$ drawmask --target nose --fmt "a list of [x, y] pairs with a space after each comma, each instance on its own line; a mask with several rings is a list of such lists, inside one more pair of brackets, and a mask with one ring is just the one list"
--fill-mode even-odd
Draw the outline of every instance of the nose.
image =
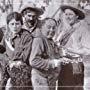
[[15, 24], [12, 26], [15, 28], [18, 26]]
[[16, 27], [16, 24], [14, 24], [13, 27]]
[[70, 15], [69, 14], [65, 14], [66, 18], [70, 18]]
[[54, 31], [54, 29], [52, 28], [50, 28], [50, 33], [53, 33]]
[[71, 17], [69, 15], [65, 18], [68, 20], [71, 20]]
[[51, 28], [49, 32], [51, 34], [55, 33], [54, 32], [53, 28]]
[[30, 20], [33, 20], [32, 16], [31, 18], [30, 16]]
[[52, 30], [54, 29], [50, 28], [50, 32], [54, 31]]
[[71, 18], [70, 17], [69, 13], [68, 15], [66, 15], [67, 18]]

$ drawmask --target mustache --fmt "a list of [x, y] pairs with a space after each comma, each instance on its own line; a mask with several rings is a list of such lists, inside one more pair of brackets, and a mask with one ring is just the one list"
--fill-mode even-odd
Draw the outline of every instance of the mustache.
[[33, 20], [28, 20], [29, 21], [26, 21], [32, 25], [36, 24], [35, 23], [35, 21]]

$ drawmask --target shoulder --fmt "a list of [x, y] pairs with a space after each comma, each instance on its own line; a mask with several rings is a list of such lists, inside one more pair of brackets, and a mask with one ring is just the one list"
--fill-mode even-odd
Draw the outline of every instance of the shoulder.
[[21, 33], [21, 37], [28, 38], [33, 38], [32, 34], [28, 31], [26, 29], [22, 29], [20, 35]]
[[28, 30], [24, 29], [21, 29], [21, 34], [24, 35], [31, 35], [31, 34]]
[[42, 36], [34, 37], [33, 39], [33, 43], [37, 45], [35, 46], [39, 45], [40, 46], [44, 45], [45, 39], [43, 36], [42, 34]]
[[21, 33], [21, 39], [24, 44], [32, 42], [33, 38], [33, 37], [27, 30], [23, 29], [22, 28], [20, 35]]
[[34, 37], [33, 40], [33, 42], [39, 44], [43, 42], [43, 41], [42, 37]]

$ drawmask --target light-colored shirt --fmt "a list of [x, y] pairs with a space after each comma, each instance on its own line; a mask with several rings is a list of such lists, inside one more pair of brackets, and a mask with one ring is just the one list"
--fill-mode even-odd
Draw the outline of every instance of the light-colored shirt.
[[[73, 31], [68, 39], [67, 44], [66, 42], [65, 47], [77, 53], [84, 54], [90, 54], [90, 30], [89, 32], [87, 24], [83, 21], [79, 22], [75, 25], [74, 29], [75, 27], [74, 33]], [[62, 36], [65, 35], [66, 33], [67, 32], [61, 29], [64, 28], [60, 26], [58, 29], [60, 29], [58, 31], [58, 35], [56, 35], [58, 39], [58, 37], [61, 33], [62, 34], [62, 31], [63, 33], [63, 34], [60, 39], [64, 37]]]

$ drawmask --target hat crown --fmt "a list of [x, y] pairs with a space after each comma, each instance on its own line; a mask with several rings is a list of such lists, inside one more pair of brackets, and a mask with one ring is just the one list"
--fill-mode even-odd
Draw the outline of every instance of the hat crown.
[[23, 14], [24, 11], [28, 9], [32, 10], [38, 14], [38, 15], [42, 15], [44, 12], [42, 8], [37, 7], [37, 5], [36, 4], [32, 2], [27, 2], [29, 3], [23, 3], [25, 4], [21, 7], [20, 12], [21, 13]]
[[21, 8], [20, 11], [20, 12], [24, 11], [22, 10], [28, 7], [35, 8], [36, 8], [36, 5], [34, 3], [30, 2], [26, 3], [24, 3]]

